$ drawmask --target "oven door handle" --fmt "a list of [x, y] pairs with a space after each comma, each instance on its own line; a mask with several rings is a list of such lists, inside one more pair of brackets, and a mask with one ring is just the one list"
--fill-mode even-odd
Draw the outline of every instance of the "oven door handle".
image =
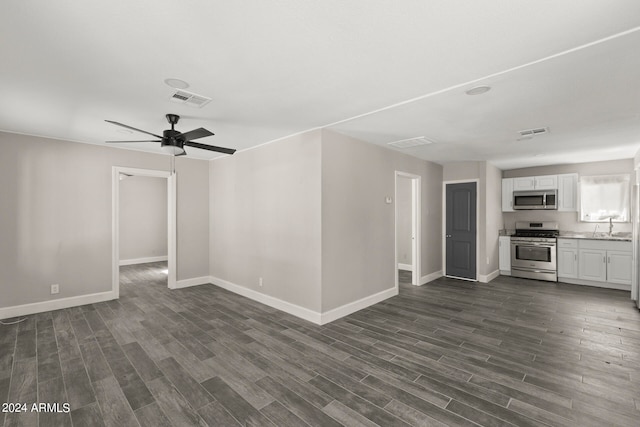
[[555, 244], [543, 243], [528, 242], [524, 243], [517, 242], [512, 242], [512, 246], [518, 246], [523, 247], [530, 246], [543, 247], [552, 248], [557, 246]]

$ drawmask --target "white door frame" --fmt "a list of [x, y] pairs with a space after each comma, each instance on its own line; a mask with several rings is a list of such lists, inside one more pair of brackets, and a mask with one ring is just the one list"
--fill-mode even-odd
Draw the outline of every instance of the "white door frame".
[[401, 177], [410, 179], [412, 184], [411, 193], [412, 237], [412, 285], [421, 286], [421, 203], [421, 176], [401, 171], [395, 171], [395, 221], [394, 234], [395, 238], [394, 245], [395, 250], [394, 255], [395, 287], [397, 292], [399, 290], [398, 269], [398, 205], [397, 200], [398, 192], [398, 178]]
[[168, 287], [172, 289], [176, 288], [176, 279], [177, 275], [176, 266], [176, 244], [177, 240], [176, 207], [176, 174], [167, 171], [114, 166], [112, 169], [112, 289], [116, 298], [119, 298], [119, 248], [120, 238], [119, 234], [120, 226], [120, 173], [135, 176], [155, 177], [167, 179], [168, 237]]
[[[457, 180], [443, 181], [442, 200], [442, 272], [445, 277], [450, 277], [462, 280], [466, 280], [475, 282], [479, 281], [479, 273], [480, 261], [479, 257], [480, 255], [479, 246], [480, 242], [479, 235], [479, 225], [480, 191], [479, 179], [469, 179]], [[449, 184], [470, 183], [475, 181], [476, 185], [476, 266], [475, 279], [462, 278], [453, 276], [448, 276], [446, 273], [446, 186]]]

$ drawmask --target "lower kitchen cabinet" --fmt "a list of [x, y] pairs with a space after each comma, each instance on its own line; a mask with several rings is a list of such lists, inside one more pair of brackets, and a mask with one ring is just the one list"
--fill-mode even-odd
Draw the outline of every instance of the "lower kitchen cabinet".
[[632, 265], [632, 251], [614, 251], [607, 251], [607, 282], [620, 284], [631, 285]]
[[511, 255], [510, 236], [499, 236], [499, 266], [500, 274], [505, 275], [511, 275]]
[[578, 278], [586, 280], [589, 280], [601, 282], [606, 282], [607, 278], [606, 250], [594, 249], [579, 249], [579, 263]]
[[559, 280], [562, 278], [571, 278], [575, 279], [578, 278], [578, 250], [577, 241], [574, 239], [557, 239], [557, 275]]
[[558, 238], [557, 259], [558, 281], [563, 282], [627, 290], [631, 285], [632, 263], [632, 247], [631, 242], [593, 239], [568, 239]]

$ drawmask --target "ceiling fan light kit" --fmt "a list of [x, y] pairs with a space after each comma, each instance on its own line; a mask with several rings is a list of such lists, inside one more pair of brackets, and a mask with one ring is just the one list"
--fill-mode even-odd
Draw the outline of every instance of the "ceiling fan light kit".
[[192, 140], [214, 135], [213, 133], [203, 128], [199, 128], [183, 133], [175, 130], [175, 126], [178, 122], [181, 116], [174, 114], [166, 114], [166, 118], [172, 128], [163, 131], [163, 136], [158, 135], [139, 129], [117, 122], [109, 120], [104, 121], [131, 130], [147, 134], [159, 139], [154, 140], [132, 141], [105, 141], [109, 143], [155, 142], [160, 142], [162, 150], [174, 156], [186, 155], [185, 146], [189, 146], [210, 151], [218, 152], [231, 155], [235, 153], [236, 149], [232, 149], [193, 142]]

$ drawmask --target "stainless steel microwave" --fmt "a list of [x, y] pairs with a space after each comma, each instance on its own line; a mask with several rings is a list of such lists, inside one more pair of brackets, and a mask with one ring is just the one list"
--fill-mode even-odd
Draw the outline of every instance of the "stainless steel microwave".
[[557, 190], [553, 189], [554, 190], [539, 190], [519, 191], [513, 192], [513, 210], [536, 210], [540, 209], [557, 210]]

